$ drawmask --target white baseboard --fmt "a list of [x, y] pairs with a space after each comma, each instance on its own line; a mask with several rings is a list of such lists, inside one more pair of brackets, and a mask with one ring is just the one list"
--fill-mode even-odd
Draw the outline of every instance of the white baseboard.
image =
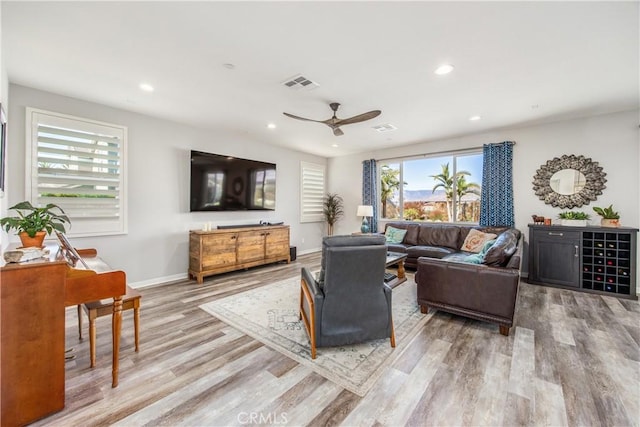
[[142, 288], [154, 285], [161, 284], [165, 284], [169, 282], [176, 281], [184, 280], [188, 278], [188, 274], [186, 273], [175, 274], [175, 275], [159, 277], [143, 281], [128, 283], [131, 288]]
[[[142, 288], [160, 284], [165, 284], [170, 282], [184, 280], [188, 278], [188, 273], [182, 273], [173, 275], [158, 277], [146, 280], [135, 282], [130, 282], [126, 284], [132, 288]], [[304, 255], [319, 252], [321, 251], [321, 248], [313, 248], [298, 252], [297, 256], [298, 255]]]
[[298, 255], [304, 255], [319, 252], [323, 249], [320, 247], [321, 248], [317, 248], [307, 249], [303, 251], [298, 252]]

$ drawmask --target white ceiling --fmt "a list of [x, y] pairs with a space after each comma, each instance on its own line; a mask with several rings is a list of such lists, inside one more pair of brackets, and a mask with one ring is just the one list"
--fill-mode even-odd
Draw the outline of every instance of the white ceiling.
[[[2, 2], [2, 54], [10, 82], [209, 129], [248, 135], [255, 140], [329, 157], [373, 149], [434, 140], [493, 129], [639, 108], [639, 2], [142, 2]], [[328, 126], [286, 118], [282, 112], [324, 121], [332, 115], [328, 103], [340, 101], [339, 119], [378, 109], [383, 113], [371, 121], [343, 126], [344, 136], [335, 137]], [[299, 72], [321, 85], [312, 91], [287, 89], [280, 83]], [[432, 73], [442, 63], [452, 63], [456, 69], [445, 77]], [[389, 123], [399, 129], [380, 134], [371, 127]], [[137, 87], [142, 81], [154, 85], [156, 91], [147, 94]], [[273, 131], [265, 127], [270, 121], [278, 126]], [[468, 121], [473, 114], [483, 117], [478, 121]]]

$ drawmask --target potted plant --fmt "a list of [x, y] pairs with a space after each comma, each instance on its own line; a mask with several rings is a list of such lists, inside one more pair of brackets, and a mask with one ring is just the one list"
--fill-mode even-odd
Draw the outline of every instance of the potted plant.
[[562, 221], [562, 225], [569, 226], [586, 226], [587, 222], [590, 218], [590, 216], [584, 212], [578, 211], [569, 211], [565, 212], [561, 212], [558, 216]]
[[328, 235], [333, 235], [333, 227], [339, 218], [343, 216], [344, 213], [343, 208], [343, 201], [342, 197], [337, 194], [333, 193], [327, 193], [324, 199], [323, 204], [323, 213], [326, 221], [328, 225]]
[[48, 204], [43, 208], [35, 207], [28, 201], [22, 201], [8, 209], [17, 211], [18, 216], [0, 218], [0, 224], [8, 233], [11, 229], [15, 229], [21, 240], [23, 247], [41, 247], [44, 239], [47, 234], [51, 234], [54, 230], [64, 233], [65, 229], [64, 224], [70, 224], [70, 220], [63, 210], [58, 205], [52, 204]]
[[593, 207], [593, 209], [598, 215], [602, 217], [601, 220], [601, 226], [606, 227], [619, 227], [620, 225], [619, 219], [620, 217], [619, 213], [613, 210], [612, 205], [605, 208], [597, 207]]

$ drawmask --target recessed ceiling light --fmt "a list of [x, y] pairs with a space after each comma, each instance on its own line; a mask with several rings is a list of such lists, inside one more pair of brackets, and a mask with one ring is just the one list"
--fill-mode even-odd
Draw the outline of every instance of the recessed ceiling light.
[[336, 148], [340, 146], [339, 145], [334, 143], [333, 145], [332, 143], [332, 147]]
[[275, 129], [276, 127], [277, 126], [273, 123], [269, 123], [268, 125], [267, 123], [267, 128], [271, 129]]
[[139, 86], [140, 89], [147, 92], [152, 92], [154, 91], [154, 87], [147, 83], [141, 83]]
[[471, 121], [477, 121], [481, 119], [481, 116], [475, 115], [476, 116], [472, 116], [468, 119]]
[[440, 66], [434, 71], [434, 73], [440, 75], [444, 75], [449, 73], [454, 70], [454, 66], [450, 64], [444, 64]]

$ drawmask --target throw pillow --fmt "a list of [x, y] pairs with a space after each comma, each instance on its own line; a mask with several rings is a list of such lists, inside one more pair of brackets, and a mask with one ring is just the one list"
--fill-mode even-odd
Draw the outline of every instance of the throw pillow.
[[482, 248], [479, 253], [475, 254], [469, 255], [462, 260], [463, 262], [477, 264], [482, 264], [485, 256], [487, 252], [494, 244], [497, 240], [490, 240], [485, 242]]
[[471, 229], [464, 242], [461, 248], [461, 250], [469, 252], [478, 253], [481, 251], [485, 243], [488, 241], [495, 239], [498, 235], [491, 233], [485, 233], [475, 229]]
[[407, 232], [407, 230], [400, 229], [388, 226], [385, 232], [386, 241], [387, 243], [396, 244], [402, 243], [403, 240]]
[[516, 229], [511, 229], [504, 232], [497, 238], [496, 242], [486, 254], [482, 263], [492, 266], [506, 266], [517, 249], [520, 236], [520, 232]]

